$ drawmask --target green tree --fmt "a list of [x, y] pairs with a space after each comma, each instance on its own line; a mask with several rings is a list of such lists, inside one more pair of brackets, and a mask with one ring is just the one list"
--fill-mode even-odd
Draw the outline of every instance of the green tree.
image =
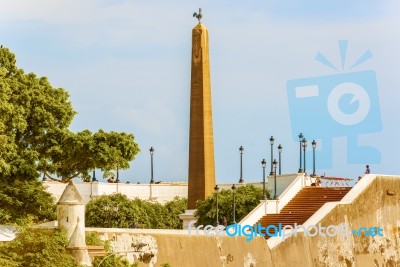
[[187, 200], [188, 199], [184, 198], [175, 197], [174, 199], [165, 203], [164, 205], [166, 212], [166, 213], [163, 219], [166, 223], [166, 228], [171, 229], [182, 229], [182, 221], [179, 217], [179, 213], [180, 214], [184, 213], [187, 207]]
[[109, 177], [113, 175], [113, 170], [119, 169], [119, 170], [129, 168], [129, 162], [132, 161], [139, 150], [138, 146], [134, 141], [134, 137], [132, 134], [113, 132], [107, 132], [100, 130], [94, 134], [88, 130], [76, 133], [66, 132], [58, 137], [60, 138], [53, 143], [58, 145], [55, 145], [43, 152], [43, 156], [38, 167], [39, 170], [46, 172], [47, 178], [56, 179], [50, 175], [55, 174], [60, 177], [65, 181], [67, 181], [75, 177], [80, 176], [85, 180], [90, 180], [89, 174], [93, 169], [98, 168], [102, 170], [104, 177]]
[[128, 260], [124, 258], [120, 255], [110, 253], [105, 256], [101, 257], [95, 257], [95, 258], [92, 263], [93, 267], [135, 267], [139, 266], [136, 263], [132, 264], [129, 263]]
[[86, 215], [85, 213], [86, 226], [91, 227], [123, 228], [133, 228], [135, 225], [135, 207], [132, 201], [128, 199], [126, 195], [120, 194], [113, 194], [111, 195], [104, 195], [94, 199], [88, 202], [86, 206]]
[[[0, 48], [0, 93], [1, 111], [0, 134], [2, 137], [2, 144], [0, 147], [0, 153], [3, 157], [1, 166], [0, 177], [4, 180], [12, 180], [17, 179], [32, 180], [38, 176], [36, 169], [38, 160], [40, 159], [40, 152], [48, 147], [56, 135], [65, 130], [71, 122], [75, 113], [72, 108], [71, 104], [68, 100], [68, 94], [65, 90], [53, 88], [45, 77], [38, 78], [34, 73], [25, 74], [24, 71], [16, 66], [16, 62], [15, 55], [5, 48]], [[3, 106], [4, 101], [8, 104]]]
[[[243, 186], [238, 186], [236, 190], [235, 197], [236, 208], [235, 217], [236, 222], [238, 222], [242, 219], [252, 210], [259, 204], [262, 197], [262, 189], [258, 188], [253, 185], [245, 185]], [[197, 201], [196, 206], [197, 210], [195, 215], [198, 218], [197, 225], [214, 225], [216, 222], [216, 199], [215, 194], [202, 201]], [[221, 190], [218, 194], [218, 205], [219, 209], [218, 213], [219, 219], [219, 223], [222, 224], [221, 219], [225, 216], [228, 224], [233, 223], [233, 193], [231, 189], [227, 190]], [[269, 192], [267, 192], [267, 196], [269, 199]]]
[[119, 194], [115, 194], [111, 195], [105, 195], [91, 200], [86, 206], [86, 225], [92, 227], [106, 227], [129, 228], [160, 229], [182, 229], [182, 223], [179, 218], [179, 214], [183, 213], [187, 205], [187, 199], [177, 198], [167, 202], [163, 205], [159, 203], [150, 202], [136, 198], [132, 200], [128, 199], [125, 195]]
[[67, 241], [67, 237], [65, 233], [58, 230], [51, 230], [35, 228], [27, 228], [22, 230], [13, 241], [0, 245], [0, 262], [1, 266], [6, 266], [31, 267], [35, 266], [48, 267], [78, 267], [78, 265], [73, 257], [67, 253], [66, 249]]
[[52, 195], [44, 189], [44, 187], [42, 183], [38, 181], [21, 181], [17, 180], [9, 183], [0, 182], [0, 224], [6, 224], [29, 225], [41, 222], [50, 221], [55, 219], [55, 211], [56, 207]]
[[79, 176], [86, 180], [90, 178], [89, 173], [95, 168], [99, 168], [104, 171], [106, 177], [112, 175], [112, 170], [129, 168], [129, 162], [133, 160], [139, 149], [132, 134], [113, 132], [107, 132], [100, 130], [95, 133], [86, 130], [76, 133], [71, 132], [68, 128], [76, 112], [72, 108], [67, 91], [61, 88], [53, 88], [45, 77], [38, 77], [33, 73], [25, 74], [23, 70], [17, 67], [15, 55], [6, 48], [0, 47], [0, 181], [9, 182], [17, 179], [22, 180], [35, 180], [39, 175], [38, 171], [43, 172], [51, 179], [56, 179], [55, 175], [66, 181]]

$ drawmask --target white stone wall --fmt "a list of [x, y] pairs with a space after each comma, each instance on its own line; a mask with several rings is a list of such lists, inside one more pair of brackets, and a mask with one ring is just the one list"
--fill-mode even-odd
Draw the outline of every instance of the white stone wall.
[[[187, 183], [152, 184], [137, 184], [115, 183], [111, 183], [95, 182], [91, 183], [83, 182], [74, 182], [74, 184], [85, 203], [89, 202], [91, 198], [97, 197], [103, 195], [109, 195], [115, 193], [121, 193], [132, 199], [137, 198], [156, 201], [162, 203], [171, 200], [175, 197], [187, 198]], [[43, 183], [47, 189], [54, 197], [56, 202], [59, 200], [67, 184], [51, 181], [47, 181]]]
[[[137, 198], [155, 201], [162, 203], [172, 200], [175, 197], [187, 198], [188, 192], [187, 193], [188, 187], [187, 182], [154, 184], [137, 184], [115, 183], [93, 182], [94, 183], [82, 182], [73, 182], [85, 203], [89, 202], [91, 198], [103, 195], [107, 195], [115, 193], [121, 193], [132, 199]], [[48, 191], [54, 196], [56, 203], [59, 199], [67, 184], [51, 181], [47, 181], [42, 183], [44, 183]], [[297, 176], [297, 174], [289, 174], [285, 175], [277, 176], [277, 190], [278, 196]], [[270, 183], [266, 182], [266, 188], [271, 190], [271, 195], [273, 195], [273, 178], [270, 177]], [[233, 184], [218, 184], [221, 189], [230, 189]], [[261, 188], [263, 187], [262, 182], [257, 183], [249, 183]]]

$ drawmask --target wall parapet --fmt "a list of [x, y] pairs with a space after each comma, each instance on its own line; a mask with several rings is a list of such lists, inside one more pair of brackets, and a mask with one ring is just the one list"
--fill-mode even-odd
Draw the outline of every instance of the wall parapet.
[[[144, 200], [154, 201], [162, 204], [168, 201], [172, 200], [176, 197], [187, 198], [188, 194], [188, 182], [177, 182], [154, 184], [117, 183], [93, 182], [73, 182], [85, 203], [89, 202], [90, 199], [104, 195], [108, 195], [116, 193], [120, 193], [125, 195], [131, 199], [138, 198]], [[67, 184], [53, 181], [44, 181], [43, 183], [49, 193], [50, 192], [54, 197], [56, 203], [59, 199]], [[293, 174], [288, 174], [279, 176], [280, 183], [278, 185], [278, 193], [283, 191], [293, 180], [294, 178]], [[217, 185], [222, 189], [231, 189], [232, 184], [222, 183]], [[250, 183], [238, 184], [241, 185], [251, 184], [262, 189], [263, 184], [259, 182], [254, 182]], [[270, 183], [267, 187], [271, 187]]]

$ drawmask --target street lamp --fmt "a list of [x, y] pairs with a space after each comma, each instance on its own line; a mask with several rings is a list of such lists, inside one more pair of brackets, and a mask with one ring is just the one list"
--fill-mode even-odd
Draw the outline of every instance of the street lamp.
[[236, 208], [236, 202], [235, 204], [236, 200], [235, 198], [236, 188], [234, 183], [231, 188], [233, 193], [233, 224], [236, 224], [235, 218]]
[[150, 151], [151, 159], [151, 177], [150, 184], [154, 184], [153, 168], [153, 162], [154, 148], [152, 147], [148, 150]]
[[262, 199], [264, 200], [268, 199], [266, 197], [266, 193], [265, 184], [266, 186], [265, 178], [265, 174], [266, 162], [264, 158], [261, 162], [263, 170], [263, 195]]
[[300, 144], [299, 149], [300, 155], [299, 159], [300, 163], [298, 173], [302, 173], [303, 172], [302, 165], [302, 142], [304, 137], [302, 133], [300, 133], [298, 137], [299, 137], [299, 146]]
[[315, 169], [315, 151], [317, 143], [314, 139], [311, 144], [312, 144], [313, 152], [313, 172], [312, 176], [314, 177], [316, 176]]
[[270, 140], [271, 150], [271, 170], [270, 175], [271, 175], [275, 174], [273, 172], [273, 163], [272, 165], [273, 157], [273, 152], [274, 138], [272, 135], [271, 138], [268, 140]]
[[108, 228], [111, 228], [112, 224], [111, 225], [110, 217], [113, 217], [115, 212], [116, 213], [117, 213], [119, 209], [119, 207], [117, 206], [113, 206], [112, 208], [107, 204], [106, 203], [103, 207], [103, 209], [106, 213], [106, 220]]
[[95, 170], [94, 168], [93, 173], [92, 182], [96, 182], [97, 180], [95, 176]]
[[274, 194], [274, 199], [277, 199], [277, 185], [276, 174], [276, 170], [278, 162], [277, 162], [275, 158], [273, 162], [274, 170], [275, 170], [274, 173], [274, 192], [275, 196]]
[[117, 174], [116, 183], [119, 183], [120, 182], [119, 177], [119, 166], [117, 163]]
[[281, 144], [279, 144], [278, 146], [279, 160], [278, 158], [279, 162], [279, 175], [281, 175], [281, 155], [283, 146], [282, 148]]
[[307, 142], [306, 138], [303, 138], [302, 144], [303, 148], [303, 155], [304, 173], [306, 173], [306, 152]]
[[240, 176], [239, 183], [243, 183], [244, 182], [243, 178], [243, 174], [242, 159], [244, 149], [243, 146], [240, 146], [239, 150], [240, 154]]
[[219, 209], [218, 208], [218, 196], [219, 188], [217, 184], [214, 188], [216, 196], [216, 221], [215, 226], [217, 227], [219, 225], [218, 214]]

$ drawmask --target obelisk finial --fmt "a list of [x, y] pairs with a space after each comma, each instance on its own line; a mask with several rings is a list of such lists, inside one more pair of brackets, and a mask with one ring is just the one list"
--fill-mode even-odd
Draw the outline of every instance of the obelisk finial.
[[195, 12], [194, 11], [193, 17], [196, 17], [198, 19], [199, 23], [201, 22], [202, 14], [202, 10], [203, 9], [199, 8], [199, 13]]

